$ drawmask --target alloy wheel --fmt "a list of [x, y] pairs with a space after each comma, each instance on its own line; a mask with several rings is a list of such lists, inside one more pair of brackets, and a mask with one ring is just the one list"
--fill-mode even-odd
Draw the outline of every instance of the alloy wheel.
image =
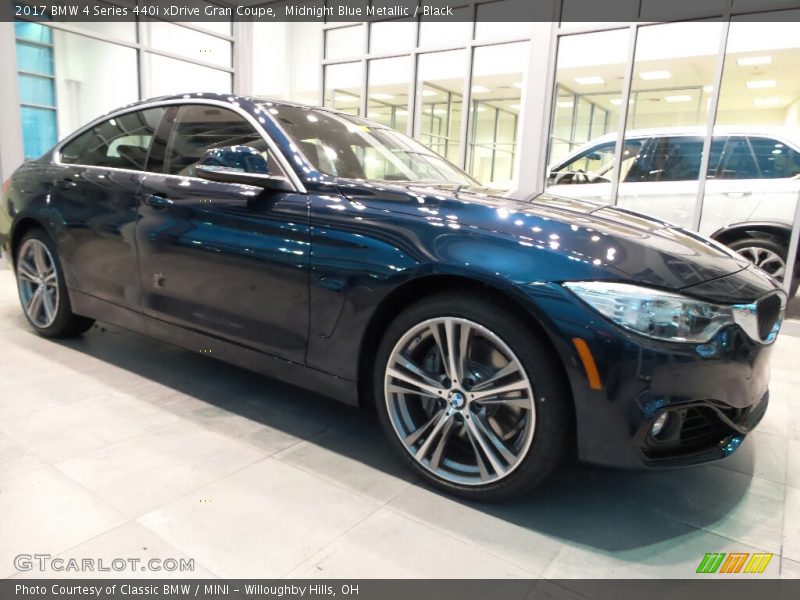
[[45, 329], [53, 323], [57, 315], [59, 299], [58, 277], [55, 262], [50, 252], [44, 243], [37, 239], [32, 238], [23, 243], [18, 256], [16, 271], [20, 298], [24, 311], [31, 322], [38, 328]]
[[786, 265], [784, 259], [778, 254], [766, 248], [755, 246], [750, 246], [737, 249], [737, 252], [760, 268], [780, 281], [784, 279]]
[[536, 417], [533, 388], [520, 360], [498, 336], [480, 324], [458, 317], [442, 317], [424, 321], [410, 329], [397, 343], [390, 354], [385, 375], [385, 398], [392, 427], [407, 451], [419, 465], [446, 481], [463, 485], [486, 485], [503, 479], [516, 469], [528, 453], [534, 436]]

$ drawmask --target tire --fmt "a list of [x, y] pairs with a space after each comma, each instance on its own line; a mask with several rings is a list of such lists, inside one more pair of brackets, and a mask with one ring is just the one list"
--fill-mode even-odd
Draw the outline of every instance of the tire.
[[[522, 496], [545, 480], [571, 453], [574, 446], [573, 409], [568, 384], [558, 359], [539, 333], [505, 306], [475, 295], [447, 293], [429, 297], [404, 310], [388, 327], [377, 351], [372, 380], [375, 404], [380, 421], [393, 446], [426, 481], [447, 492], [473, 501], [496, 501]], [[448, 339], [458, 340], [457, 357], [466, 356], [467, 369], [458, 366], [459, 360], [442, 362], [440, 348], [449, 348]], [[457, 373], [454, 380], [448, 377], [450, 371]], [[503, 446], [492, 446], [498, 440]]]
[[23, 311], [28, 321], [37, 333], [47, 338], [65, 338], [79, 336], [93, 326], [94, 320], [73, 314], [63, 275], [63, 271], [52, 239], [41, 229], [32, 229], [25, 234], [15, 253], [15, 269], [20, 300]]
[[[782, 283], [786, 274], [786, 262], [788, 254], [788, 247], [775, 237], [764, 235], [760, 235], [736, 240], [728, 244], [729, 247], [749, 260]], [[792, 282], [790, 297], [794, 297], [797, 291], [800, 280], [796, 275]]]

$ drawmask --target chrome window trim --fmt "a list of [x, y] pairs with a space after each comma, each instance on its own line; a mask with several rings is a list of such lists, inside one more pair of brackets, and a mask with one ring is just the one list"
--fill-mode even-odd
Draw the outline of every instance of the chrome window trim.
[[52, 156], [52, 162], [58, 165], [100, 169], [149, 175], [166, 176], [170, 174], [153, 171], [107, 167], [77, 163], [61, 163], [61, 151], [63, 146], [94, 127], [108, 120], [132, 113], [154, 108], [185, 105], [194, 105], [199, 104], [216, 106], [230, 110], [243, 117], [250, 123], [266, 142], [271, 153], [275, 156], [282, 171], [294, 188], [295, 192], [306, 194], [307, 190], [294, 169], [264, 128], [253, 116], [235, 103], [197, 97], [191, 97], [143, 103], [125, 107], [99, 117], [83, 127], [77, 130], [56, 144]]

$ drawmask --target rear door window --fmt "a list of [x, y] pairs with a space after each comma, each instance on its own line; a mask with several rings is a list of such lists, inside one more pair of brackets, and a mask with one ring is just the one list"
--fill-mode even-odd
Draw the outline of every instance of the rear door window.
[[60, 159], [62, 163], [133, 170], [145, 170], [149, 151], [157, 129], [165, 111], [163, 107], [159, 107], [129, 113], [109, 119], [93, 127], [62, 146]]
[[758, 170], [755, 177], [767, 179], [780, 178], [791, 178], [800, 174], [800, 153], [781, 142], [772, 138], [760, 137], [750, 137], [749, 140]]

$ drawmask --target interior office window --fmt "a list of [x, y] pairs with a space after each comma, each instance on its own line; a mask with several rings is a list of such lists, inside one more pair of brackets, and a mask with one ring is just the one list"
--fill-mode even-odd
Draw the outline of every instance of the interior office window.
[[362, 55], [364, 51], [364, 25], [360, 24], [359, 25], [329, 29], [325, 30], [325, 59], [336, 59], [351, 58]]
[[418, 65], [415, 107], [417, 117], [416, 124], [415, 137], [435, 152], [455, 164], [460, 163], [460, 137], [463, 109], [463, 92], [467, 55], [465, 50], [449, 51], [423, 54], [418, 57]]
[[52, 31], [49, 27], [37, 23], [23, 22], [15, 22], [15, 28], [19, 93], [20, 99], [24, 158], [27, 160], [39, 157], [55, 144], [58, 138]]
[[324, 72], [325, 89], [324, 98], [324, 105], [354, 115], [360, 115], [361, 93], [363, 74], [362, 62], [354, 62], [341, 64], [327, 65]]
[[[714, 130], [714, 136], [722, 136], [732, 129], [746, 138], [746, 142], [739, 145], [741, 158], [738, 163], [727, 167], [722, 177], [706, 180], [700, 227], [701, 233], [711, 234], [723, 227], [735, 228], [741, 223], [767, 222], [789, 227], [793, 220], [800, 187], [797, 176], [800, 171], [800, 138], [793, 133], [800, 124], [800, 79], [796, 76], [800, 60], [800, 39], [797, 35], [797, 21], [800, 17], [800, 10], [759, 13], [757, 21], [749, 15], [732, 18], [728, 34]], [[748, 235], [734, 235], [730, 241], [751, 259], [767, 260], [768, 250], [775, 251], [775, 239], [756, 226]], [[788, 313], [800, 314], [800, 298], [796, 297], [789, 302]], [[788, 254], [788, 237], [778, 240], [782, 261]], [[766, 270], [774, 272], [778, 263], [761, 263]]]
[[112, 109], [139, 100], [137, 51], [134, 49], [59, 30], [53, 30], [53, 42], [59, 129], [61, 137]]
[[513, 169], [515, 159], [523, 76], [527, 68], [528, 42], [477, 47], [474, 51], [467, 164], [467, 169], [473, 177], [484, 183], [499, 187], [509, 187], [514, 176]]
[[224, 71], [150, 53], [145, 54], [150, 66], [150, 89], [153, 96], [191, 92], [195, 92], [198, 87], [198, 82], [202, 82], [203, 91], [219, 93], [232, 93], [232, 77], [230, 72]]
[[419, 47], [424, 49], [463, 46], [472, 38], [474, 23], [473, 7], [453, 7], [454, 16], [447, 21], [441, 21], [425, 19], [420, 19], [419, 28]]
[[172, 128], [164, 162], [164, 172], [175, 175], [186, 176], [194, 176], [194, 167], [208, 149], [237, 145], [244, 145], [252, 147], [262, 153], [267, 162], [270, 173], [275, 169], [274, 161], [268, 160], [268, 148], [265, 140], [249, 121], [234, 111], [207, 105], [192, 105], [180, 107]]
[[561, 195], [610, 201], [613, 163], [593, 161], [602, 167], [602, 172], [587, 172], [587, 176], [573, 176], [562, 168], [572, 163], [587, 165], [575, 156], [581, 146], [588, 143], [615, 142], [614, 136], [601, 140], [602, 136], [617, 132], [622, 104], [622, 84], [626, 71], [630, 33], [628, 28], [594, 33], [563, 35], [559, 38], [549, 146], [549, 163], [551, 170], [560, 166], [559, 172], [548, 175], [548, 187], [558, 185], [556, 192]]
[[148, 153], [161, 119], [165, 112], [165, 108], [154, 108], [125, 114], [105, 121], [85, 132], [63, 146], [61, 153], [61, 162], [68, 164], [73, 164], [141, 170], [145, 170]]
[[381, 21], [370, 24], [369, 52], [373, 54], [379, 54], [390, 53], [395, 54], [409, 52], [416, 46], [417, 26], [416, 22], [386, 21]]
[[176, 54], [184, 57], [222, 67], [232, 67], [232, 46], [231, 42], [217, 37], [199, 32], [177, 24], [159, 21], [152, 21], [147, 24], [150, 45], [154, 48]]
[[401, 132], [405, 133], [407, 129], [409, 104], [408, 99], [408, 81], [411, 75], [411, 56], [373, 60], [369, 61], [367, 117]]
[[[633, 137], [652, 128], [668, 128], [669, 136], [653, 138], [643, 152], [641, 164], [651, 161], [649, 168], [640, 171], [635, 164], [626, 178], [620, 182], [617, 200], [618, 205], [685, 227], [692, 227], [698, 199], [699, 182], [710, 96], [713, 87], [723, 23], [698, 21], [645, 26], [639, 29], [635, 51], [626, 134]], [[644, 181], [658, 180], [663, 186], [645, 186]]]

